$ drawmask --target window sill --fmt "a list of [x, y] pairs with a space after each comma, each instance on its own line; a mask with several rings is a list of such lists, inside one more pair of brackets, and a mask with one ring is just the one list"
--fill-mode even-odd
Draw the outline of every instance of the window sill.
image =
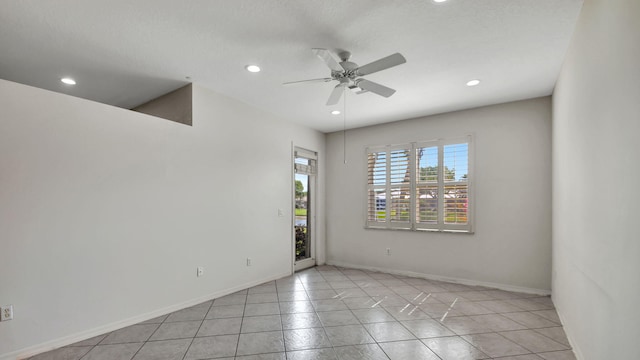
[[460, 230], [446, 229], [442, 230], [432, 229], [421, 229], [399, 228], [376, 227], [372, 226], [364, 226], [364, 230], [382, 230], [399, 231], [416, 232], [431, 233], [454, 234], [472, 235], [475, 234], [474, 231]]

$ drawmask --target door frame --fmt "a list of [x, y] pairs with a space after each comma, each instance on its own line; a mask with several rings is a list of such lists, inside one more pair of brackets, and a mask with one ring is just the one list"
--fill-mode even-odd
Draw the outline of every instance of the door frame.
[[[292, 272], [300, 271], [316, 265], [316, 217], [317, 177], [317, 152], [293, 145], [292, 152], [292, 179], [291, 183], [292, 189], [292, 202], [291, 206], [292, 212], [291, 236], [292, 266]], [[307, 217], [307, 230], [310, 237], [309, 247], [310, 247], [310, 258], [297, 261], [295, 251], [295, 219], [296, 221], [295, 210], [296, 201], [295, 194], [295, 177], [296, 173], [295, 164], [295, 159], [298, 157], [306, 158], [315, 161], [315, 173], [309, 174], [309, 181], [307, 187], [308, 195], [310, 192], [309, 202], [307, 206], [307, 211], [312, 215]]]

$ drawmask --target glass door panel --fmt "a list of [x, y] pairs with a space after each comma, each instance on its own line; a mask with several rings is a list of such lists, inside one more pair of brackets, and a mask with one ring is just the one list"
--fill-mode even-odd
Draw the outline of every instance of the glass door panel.
[[315, 152], [312, 156], [308, 155], [311, 152], [305, 151], [306, 156], [301, 156], [297, 150], [294, 162], [295, 173], [294, 178], [295, 193], [294, 212], [294, 269], [297, 271], [315, 265], [314, 246], [314, 204], [313, 199], [315, 188], [316, 167]]

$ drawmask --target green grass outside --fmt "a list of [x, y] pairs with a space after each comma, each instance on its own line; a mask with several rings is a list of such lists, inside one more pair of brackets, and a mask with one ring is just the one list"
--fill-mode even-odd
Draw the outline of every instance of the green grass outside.
[[296, 208], [295, 211], [295, 216], [306, 216], [307, 214], [307, 209], [302, 209]]
[[[467, 221], [466, 214], [458, 214], [454, 212], [446, 213], [445, 219], [445, 223], [466, 223]], [[423, 221], [437, 221], [437, 213], [434, 211], [424, 211], [420, 213], [420, 219]], [[396, 218], [396, 211], [391, 209], [390, 214], [393, 219], [404, 221], [409, 221], [409, 213], [406, 211], [400, 211], [400, 219]], [[386, 218], [386, 214], [384, 210], [377, 210], [377, 220], [382, 222]]]

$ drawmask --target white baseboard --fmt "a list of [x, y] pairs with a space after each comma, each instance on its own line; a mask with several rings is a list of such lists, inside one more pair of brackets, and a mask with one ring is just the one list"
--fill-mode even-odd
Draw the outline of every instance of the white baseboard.
[[[556, 311], [568, 341], [576, 358], [576, 360], [581, 360], [585, 359], [585, 358], [579, 348], [575, 346], [575, 342], [572, 339], [571, 335], [566, 331], [564, 318], [563, 314], [562, 309], [558, 308], [558, 306], [555, 306]], [[555, 305], [555, 301], [554, 304]]]
[[291, 275], [291, 273], [287, 272], [247, 283], [183, 302], [166, 307], [140, 315], [129, 318], [70, 335], [9, 353], [0, 355], [0, 360], [8, 360], [25, 359], [38, 354], [49, 351], [113, 331], [167, 314], [217, 298], [227, 295], [267, 282]]
[[341, 262], [337, 261], [327, 260], [327, 265], [337, 266], [371, 271], [384, 272], [397, 275], [420, 278], [431, 280], [443, 281], [473, 286], [483, 286], [508, 291], [525, 293], [546, 296], [551, 294], [550, 290], [522, 287], [505, 284], [486, 282], [474, 280], [450, 277], [415, 272], [402, 270], [365, 266]]

